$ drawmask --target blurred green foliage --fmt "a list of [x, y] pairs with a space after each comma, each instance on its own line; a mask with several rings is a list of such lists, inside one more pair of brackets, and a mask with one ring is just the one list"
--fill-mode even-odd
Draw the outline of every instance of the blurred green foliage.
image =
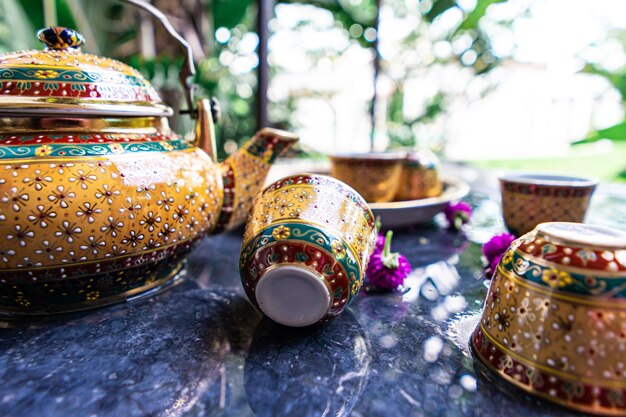
[[[83, 34], [87, 40], [85, 50], [92, 53], [115, 55], [115, 49], [136, 35], [135, 29], [131, 27], [124, 30], [124, 26], [118, 23], [123, 13], [124, 8], [121, 2], [114, 0], [55, 0], [56, 16], [57, 25], [74, 28]], [[44, 14], [43, 0], [1, 0], [0, 5], [0, 50], [5, 52], [10, 51], [40, 48], [41, 44], [37, 40], [35, 34], [38, 29], [45, 27], [46, 18]]]
[[[231, 148], [254, 133], [256, 128], [254, 115], [256, 91], [255, 65], [250, 65], [247, 71], [235, 70], [232, 64], [238, 60], [250, 60], [251, 51], [242, 51], [243, 40], [254, 30], [256, 23], [256, 0], [155, 0], [153, 4], [173, 8], [194, 2], [200, 4], [209, 18], [209, 27], [202, 40], [206, 57], [197, 61], [197, 96], [216, 96], [221, 104], [223, 117], [218, 131], [221, 157], [225, 156], [225, 148]], [[177, 79], [181, 58], [170, 48], [157, 47], [158, 51], [165, 48], [167, 53], [150, 59], [141, 56], [138, 40], [137, 15], [131, 8], [117, 0], [55, 0], [57, 24], [78, 29], [87, 38], [86, 51], [120, 59], [141, 70], [161, 92], [170, 105], [177, 107], [182, 101]], [[463, 11], [463, 20], [442, 38], [450, 42], [461, 36], [470, 36], [471, 41], [466, 50], [458, 52], [447, 60], [473, 69], [477, 75], [493, 69], [498, 62], [490, 47], [490, 40], [481, 29], [481, 21], [491, 4], [507, 0], [477, 0], [473, 10], [462, 9], [460, 0], [431, 0], [420, 3], [421, 25], [430, 26], [453, 8]], [[10, 51], [39, 47], [33, 33], [45, 23], [43, 2], [53, 0], [1, 0], [0, 5], [0, 50]], [[366, 37], [367, 29], [374, 28], [378, 11], [376, 0], [278, 0], [277, 4], [304, 4], [324, 9], [332, 13], [337, 26], [350, 32], [350, 40], [365, 48], [373, 48], [373, 39]], [[394, 146], [415, 146], [414, 126], [431, 122], [446, 110], [448, 102], [446, 93], [439, 91], [425, 105], [421, 115], [408, 119], [403, 115], [404, 96], [403, 79], [413, 75], [415, 68], [408, 67], [396, 80], [396, 88], [388, 109], [389, 135]], [[297, 104], [298, 97], [290, 97], [274, 109], [270, 115], [272, 122], [284, 128], [293, 128], [290, 116]], [[395, 12], [400, 15], [411, 11], [403, 0], [383, 0], [385, 4], [390, 4]], [[403, 48], [412, 49], [420, 39], [422, 29], [417, 28], [403, 42]], [[228, 31], [227, 39], [214, 39], [217, 29]], [[469, 62], [460, 59], [470, 49], [476, 57]], [[418, 65], [438, 65], [442, 63], [440, 59]], [[194, 22], [190, 22], [191, 27], [199, 26]], [[187, 121], [183, 128], [191, 128]]]
[[359, 2], [352, 2], [344, 0], [278, 0], [277, 3], [290, 4], [305, 4], [310, 5], [327, 10], [333, 14], [335, 20], [339, 26], [348, 29], [358, 24], [362, 29], [358, 35], [352, 38], [364, 47], [372, 47], [372, 41], [365, 38], [365, 29], [375, 27], [377, 11], [376, 0], [362, 0]]
[[[626, 67], [613, 71], [606, 70], [593, 63], [587, 63], [583, 69], [584, 73], [592, 74], [601, 76], [608, 80], [610, 83], [620, 94], [623, 107], [626, 107]], [[587, 137], [575, 142], [575, 144], [582, 144], [594, 142], [605, 139], [623, 143], [626, 142], [626, 113], [623, 120], [612, 126], [605, 128], [595, 130], [589, 133]], [[626, 163], [623, 170], [619, 173], [619, 179], [626, 180]], [[618, 34], [617, 37], [622, 39], [623, 46], [626, 50], [626, 39], [622, 38], [625, 33]]]
[[[395, 62], [393, 71], [387, 71], [394, 82], [394, 89], [390, 103], [387, 109], [387, 126], [386, 133], [390, 140], [390, 147], [404, 147], [427, 146], [436, 152], [442, 150], [445, 143], [445, 137], [433, 143], [424, 144], [416, 134], [417, 128], [422, 125], [434, 123], [438, 117], [443, 116], [449, 108], [452, 94], [441, 89], [435, 92], [423, 105], [421, 115], [409, 117], [404, 113], [405, 93], [405, 84], [408, 80], [423, 77], [427, 68], [442, 68], [449, 65], [455, 65], [470, 69], [476, 77], [487, 73], [498, 65], [502, 59], [495, 54], [492, 48], [492, 41], [482, 27], [482, 22], [490, 6], [508, 0], [477, 0], [472, 10], [463, 9], [466, 2], [459, 0], [439, 0], [427, 1], [421, 0], [421, 21], [417, 28], [400, 42], [404, 53], [409, 54], [423, 46], [425, 40], [430, 41], [430, 57], [411, 63], [402, 63], [403, 67], [399, 70], [399, 62]], [[434, 39], [428, 34], [430, 26], [437, 23], [446, 14], [461, 11], [462, 17], [456, 25]], [[448, 44], [453, 52], [444, 58], [433, 53], [436, 42]], [[395, 15], [400, 16], [408, 12], [403, 9], [404, 0], [386, 0], [392, 4]], [[461, 39], [464, 39], [465, 48], [455, 49], [450, 46]], [[497, 22], [506, 26], [509, 22]], [[383, 73], [387, 65], [383, 61]]]
[[[492, 4], [503, 3], [508, 0], [477, 0], [475, 7], [469, 12], [464, 12], [464, 16], [461, 22], [451, 34], [446, 37], [447, 40], [453, 40], [464, 34], [469, 34], [471, 37], [471, 45], [458, 55], [459, 57], [470, 50], [476, 52], [476, 59], [470, 64], [478, 74], [486, 72], [493, 68], [498, 62], [498, 60], [491, 50], [491, 41], [482, 29], [480, 24], [481, 20], [486, 14], [488, 9]], [[441, 16], [443, 13], [455, 8], [462, 9], [461, 5], [462, 1], [452, 0], [437, 0], [432, 2], [432, 6], [424, 14], [424, 18], [431, 23]]]
[[[234, 71], [231, 64], [239, 58], [249, 59], [251, 51], [241, 51], [244, 38], [254, 31], [256, 23], [256, 0], [155, 0], [171, 7], [193, 1], [200, 3], [209, 19], [209, 29], [203, 39], [206, 57], [197, 61], [197, 96], [217, 96], [222, 106], [222, 120], [218, 128], [221, 156], [226, 156], [225, 147], [232, 148], [255, 132], [255, 118], [256, 77], [254, 64], [245, 71]], [[451, 11], [462, 11], [462, 17], [453, 28], [431, 42], [440, 41], [452, 43], [462, 37], [470, 40], [462, 50], [456, 50], [448, 57], [406, 64], [393, 77], [394, 89], [387, 107], [387, 132], [394, 147], [416, 146], [415, 127], [433, 122], [447, 111], [450, 101], [449, 93], [438, 91], [423, 105], [420, 115], [405, 116], [405, 81], [420, 74], [424, 67], [453, 64], [469, 68], [478, 76], [488, 72], [499, 64], [501, 57], [496, 56], [491, 47], [491, 40], [482, 28], [482, 22], [490, 6], [508, 0], [477, 0], [471, 10], [466, 9], [468, 2], [459, 0], [423, 0], [419, 2], [420, 24], [403, 39], [401, 47], [406, 51], [415, 50], [427, 29]], [[120, 59], [141, 70], [162, 93], [165, 99], [175, 107], [183, 102], [177, 78], [182, 58], [170, 49], [150, 59], [141, 56], [138, 40], [137, 15], [131, 8], [117, 0], [53, 0], [58, 25], [74, 27], [87, 38], [86, 51]], [[0, 52], [22, 50], [41, 47], [34, 35], [37, 29], [45, 26], [43, 2], [52, 0], [1, 0], [0, 5]], [[277, 4], [304, 4], [326, 10], [333, 14], [336, 26], [347, 31], [351, 40], [364, 48], [373, 48], [372, 39], [365, 36], [366, 31], [376, 26], [377, 0], [277, 0]], [[283, 128], [291, 129], [293, 121], [291, 116], [300, 99], [308, 97], [290, 96], [270, 108], [270, 121]], [[582, 71], [606, 78], [621, 95], [622, 101], [626, 107], [626, 68], [611, 71], [589, 62]], [[594, 142], [603, 139], [626, 142], [626, 114], [624, 120], [612, 126], [594, 131], [577, 143]], [[398, 17], [413, 12], [404, 0], [382, 0]], [[214, 39], [217, 29], [228, 31], [227, 39]], [[178, 120], [177, 126], [190, 131], [191, 123]], [[325, 51], [311, 51], [314, 60], [324, 56]], [[621, 32], [617, 37], [626, 45], [626, 36]], [[271, 67], [273, 75], [282, 69]], [[383, 62], [381, 71], [385, 72], [387, 63]], [[469, 55], [473, 59], [462, 59]]]
[[[594, 64], [588, 62], [583, 69], [584, 73], [599, 75], [607, 79], [620, 94], [623, 105], [626, 105], [626, 67], [616, 71], [611, 71], [601, 68]], [[626, 141], [626, 114], [625, 119], [617, 124], [616, 125], [594, 131], [586, 138], [579, 141], [576, 143], [583, 143], [594, 142], [601, 139], [607, 139], [621, 141]]]

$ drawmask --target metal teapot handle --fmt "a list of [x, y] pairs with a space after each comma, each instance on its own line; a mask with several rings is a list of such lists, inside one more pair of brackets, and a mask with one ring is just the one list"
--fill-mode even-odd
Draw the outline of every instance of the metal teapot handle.
[[194, 104], [193, 94], [194, 86], [190, 78], [196, 73], [193, 57], [192, 50], [189, 44], [175, 29], [166, 15], [154, 6], [144, 0], [119, 0], [132, 5], [146, 11], [159, 21], [170, 35], [181, 45], [185, 52], [184, 62], [179, 75], [179, 80], [183, 86], [185, 97], [191, 118], [197, 118], [197, 113]]

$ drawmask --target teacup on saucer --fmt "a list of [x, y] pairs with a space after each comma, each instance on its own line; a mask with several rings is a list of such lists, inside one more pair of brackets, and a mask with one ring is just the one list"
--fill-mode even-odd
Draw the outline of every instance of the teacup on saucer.
[[350, 185], [369, 203], [392, 201], [399, 188], [402, 172], [403, 162], [406, 157], [406, 152], [399, 151], [395, 152], [380, 152], [339, 154], [330, 156], [331, 164], [331, 176]]
[[440, 162], [436, 155], [432, 152], [427, 150], [410, 151], [403, 162], [402, 172], [399, 187], [395, 197], [395, 201], [405, 201], [436, 197], [441, 196], [443, 189], [443, 185], [439, 173]]

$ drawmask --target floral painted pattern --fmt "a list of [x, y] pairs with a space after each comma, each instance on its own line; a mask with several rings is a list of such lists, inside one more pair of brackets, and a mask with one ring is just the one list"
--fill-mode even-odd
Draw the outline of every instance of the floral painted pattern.
[[[341, 188], [330, 188], [335, 182], [325, 180], [324, 177], [319, 177], [325, 188], [308, 182], [313, 179], [303, 176], [296, 176], [281, 180], [267, 188], [257, 197], [255, 208], [248, 220], [248, 226], [244, 234], [244, 244], [264, 229], [279, 221], [290, 221], [294, 219], [305, 222], [311, 222], [323, 228], [331, 227], [340, 231], [348, 244], [354, 251], [362, 256], [360, 262], [365, 265], [369, 258], [369, 251], [372, 246], [372, 240], [364, 238], [371, 236], [374, 225], [370, 220], [372, 216], [368, 208], [364, 210], [360, 203], [361, 197], [353, 197], [357, 200], [352, 202], [353, 191], [346, 195]], [[332, 253], [340, 259], [346, 255], [342, 251], [343, 245], [336, 244]]]
[[[205, 158], [196, 151], [145, 156], [139, 161], [74, 159], [70, 162], [48, 161], [46, 156], [28, 164], [7, 163], [0, 165], [3, 181], [0, 185], [0, 241], [0, 280], [16, 282], [24, 271], [19, 268], [37, 266], [45, 268], [32, 272], [28, 279], [45, 283], [47, 274], [54, 274], [66, 265], [139, 254], [144, 251], [189, 241], [214, 227], [216, 219], [207, 217], [206, 212], [219, 210], [219, 169], [213, 164], [196, 162]], [[155, 172], [160, 173], [147, 186], [136, 187], [140, 178]], [[165, 195], [168, 210], [158, 196]], [[148, 195], [145, 188], [154, 195]]]
[[362, 198], [335, 180], [320, 176], [299, 175], [284, 178], [271, 185], [258, 195], [247, 222], [240, 259], [240, 270], [243, 284], [249, 299], [254, 303], [256, 283], [266, 268], [282, 262], [304, 264], [320, 273], [331, 288], [334, 298], [330, 316], [335, 315], [342, 311], [358, 294], [369, 259], [375, 244], [376, 234], [371, 212]]
[[335, 257], [339, 259], [345, 258], [346, 254], [345, 248], [343, 244], [337, 240], [333, 240], [331, 243], [332, 252]]
[[572, 276], [567, 272], [553, 268], [544, 270], [542, 274], [542, 280], [552, 287], [556, 288], [560, 288], [568, 286], [572, 283]]
[[513, 234], [518, 236], [530, 232], [538, 224], [557, 220], [565, 222], [582, 222], [590, 202], [595, 185], [584, 187], [571, 187], [524, 184], [509, 181], [501, 178], [502, 209], [506, 226]]
[[49, 145], [43, 145], [41, 146], [36, 148], [35, 151], [35, 155], [40, 157], [49, 155], [52, 150], [51, 146]]
[[582, 271], [574, 269], [572, 272], [538, 263], [537, 259], [530, 261], [526, 255], [515, 250], [509, 250], [501, 260], [499, 268], [506, 272], [515, 274], [520, 277], [533, 283], [566, 293], [581, 295], [600, 296], [607, 298], [618, 299], [626, 299], [626, 274], [618, 275], [602, 275], [594, 276], [592, 271]]
[[579, 244], [566, 244], [550, 241], [550, 237], [545, 235], [541, 232], [534, 231], [521, 237], [518, 241], [517, 251], [521, 254], [534, 257], [556, 265], [562, 265], [566, 267], [582, 268], [600, 271], [607, 271], [613, 273], [620, 273], [626, 277], [626, 256], [616, 256], [624, 250], [615, 252], [598, 249], [598, 250]]
[[[529, 364], [558, 370], [572, 378], [586, 377], [589, 381], [607, 379], [622, 382], [626, 387], [626, 373], [615, 372], [615, 368], [622, 369], [626, 364], [624, 357], [626, 353], [626, 309], [621, 301], [597, 300], [593, 306], [587, 298], [582, 297], [574, 298], [570, 297], [562, 298], [557, 292], [548, 297], [540, 286], [498, 270], [492, 281], [480, 324], [483, 333], [491, 339], [501, 342], [503, 353], [514, 352], [527, 360]], [[548, 277], [555, 287], [569, 281], [565, 275], [555, 274]]]
[[189, 148], [190, 144], [185, 140], [170, 140], [172, 141], [138, 143], [128, 142], [113, 143], [108, 145], [94, 144], [70, 143], [64, 143], [60, 140], [53, 143], [39, 146], [26, 145], [20, 146], [6, 146], [0, 147], [0, 159], [10, 158], [13, 159], [39, 157], [93, 156], [91, 157], [129, 153], [146, 152], [168, 152], [172, 150], [184, 150]]
[[11, 53], [0, 56], [3, 66], [0, 70], [0, 77], [4, 82], [0, 85], [2, 96], [42, 97], [47, 96], [61, 98], [97, 98], [103, 100], [135, 102], [162, 103], [162, 101], [150, 83], [137, 71], [126, 65], [108, 58], [61, 49], [46, 49]]
[[[479, 359], [490, 369], [506, 380], [524, 390], [540, 397], [583, 412], [591, 412], [595, 414], [622, 414], [626, 409], [626, 388], [618, 384], [602, 385], [601, 380], [579, 379], [571, 379], [563, 375], [560, 370], [568, 368], [567, 358], [563, 357], [549, 362], [555, 371], [537, 367], [533, 364], [520, 359], [512, 342], [510, 350], [502, 346], [489, 336], [481, 326], [473, 334], [471, 340], [473, 350]], [[613, 367], [615, 376], [622, 374], [623, 364]], [[609, 373], [604, 376], [609, 377]]]
[[[276, 153], [297, 141], [292, 137], [282, 138], [268, 130], [259, 133], [254, 146], [249, 143], [220, 166], [212, 162], [205, 153], [173, 134], [153, 135], [113, 134], [4, 136], [2, 140], [12, 142], [0, 150], [0, 242], [0, 294], [0, 311], [49, 308], [60, 311], [107, 303], [123, 299], [123, 293], [149, 284], [154, 286], [182, 268], [183, 256], [204, 234], [235, 226], [247, 217], [253, 200]], [[223, 178], [223, 167], [228, 167], [230, 174]], [[268, 147], [276, 152], [257, 153]]]
[[280, 240], [288, 239], [291, 234], [290, 228], [282, 225], [281, 225], [272, 231], [272, 235], [275, 239]]

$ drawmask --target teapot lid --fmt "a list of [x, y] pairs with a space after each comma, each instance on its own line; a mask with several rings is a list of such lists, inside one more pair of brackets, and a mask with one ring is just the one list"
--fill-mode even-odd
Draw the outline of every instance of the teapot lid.
[[115, 60], [81, 52], [80, 47], [84, 42], [83, 37], [74, 30], [58, 27], [52, 27], [38, 31], [37, 37], [47, 46], [42, 50], [36, 50], [8, 53], [0, 56], [0, 115], [27, 115], [32, 116], [53, 114], [68, 116], [168, 116], [172, 114], [172, 109], [166, 105], [151, 84], [134, 68]]

